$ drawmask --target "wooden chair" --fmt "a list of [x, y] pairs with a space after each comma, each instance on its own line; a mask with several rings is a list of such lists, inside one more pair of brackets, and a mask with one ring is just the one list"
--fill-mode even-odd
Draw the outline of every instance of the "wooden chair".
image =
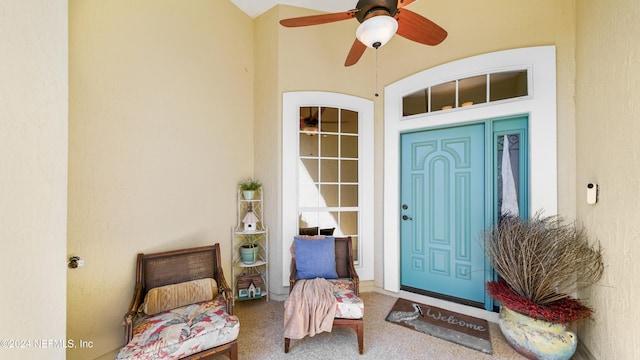
[[[335, 249], [336, 271], [340, 282], [350, 282], [355, 295], [359, 297], [359, 278], [357, 273], [353, 264], [353, 254], [352, 241], [351, 237], [344, 237], [340, 238], [335, 238]], [[336, 316], [333, 322], [333, 326], [344, 327], [348, 327], [354, 330], [357, 336], [359, 354], [363, 354], [363, 317], [356, 319], [352, 319], [340, 318]], [[289, 283], [290, 281], [289, 294], [292, 291], [296, 281], [296, 263], [294, 258], [291, 263]], [[285, 353], [289, 353], [290, 341], [292, 339], [284, 338], [284, 349]]]
[[[125, 337], [128, 344], [132, 340], [134, 329], [140, 316], [139, 310], [149, 290], [167, 285], [178, 284], [194, 280], [212, 278], [216, 280], [218, 291], [217, 302], [222, 306], [226, 305], [225, 317], [232, 315], [232, 291], [225, 279], [222, 268], [219, 243], [215, 245], [149, 254], [138, 254], [137, 258], [135, 288], [129, 311], [124, 316]], [[227, 343], [195, 353], [180, 359], [210, 359], [223, 354], [233, 360], [237, 360], [237, 333], [240, 324], [236, 324], [238, 328], [234, 339]], [[237, 322], [237, 318], [231, 316], [231, 320]]]

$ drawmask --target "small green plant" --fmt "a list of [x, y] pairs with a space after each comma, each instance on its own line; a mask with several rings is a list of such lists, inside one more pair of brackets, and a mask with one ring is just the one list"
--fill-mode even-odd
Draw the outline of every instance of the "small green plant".
[[246, 241], [243, 247], [252, 248], [256, 247], [256, 241], [258, 240], [258, 236], [255, 234], [248, 234], [246, 235], [245, 236], [245, 241]]
[[240, 188], [240, 190], [245, 191], [256, 191], [260, 189], [262, 185], [261, 184], [258, 180], [254, 179], [247, 179], [239, 184]]

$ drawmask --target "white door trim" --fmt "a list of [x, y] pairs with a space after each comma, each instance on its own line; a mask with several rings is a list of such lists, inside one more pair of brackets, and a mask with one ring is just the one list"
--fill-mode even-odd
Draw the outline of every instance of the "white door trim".
[[[501, 51], [476, 56], [455, 61], [426, 70], [393, 83], [385, 88], [384, 181], [384, 290], [399, 292], [400, 286], [399, 196], [400, 192], [400, 133], [408, 131], [450, 125], [484, 119], [502, 117], [520, 114], [529, 114], [530, 174], [530, 214], [543, 209], [547, 215], [557, 214], [557, 190], [556, 67], [555, 46], [542, 46]], [[425, 87], [471, 76], [499, 71], [515, 70], [518, 69], [529, 69], [529, 96], [505, 101], [406, 117], [402, 116], [402, 97]]]

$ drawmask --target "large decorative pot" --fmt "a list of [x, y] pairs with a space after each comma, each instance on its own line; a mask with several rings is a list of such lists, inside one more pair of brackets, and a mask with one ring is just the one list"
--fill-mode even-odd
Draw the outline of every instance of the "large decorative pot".
[[501, 330], [509, 344], [519, 353], [530, 359], [547, 360], [561, 360], [570, 359], [576, 350], [577, 342], [577, 337], [575, 333], [567, 330], [565, 326], [531, 318], [511, 310], [503, 306], [500, 308], [499, 321], [499, 325]]

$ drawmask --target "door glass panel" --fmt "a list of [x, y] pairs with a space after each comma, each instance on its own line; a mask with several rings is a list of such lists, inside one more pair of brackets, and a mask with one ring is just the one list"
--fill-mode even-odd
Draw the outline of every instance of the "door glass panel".
[[498, 187], [497, 191], [498, 203], [498, 208], [500, 216], [511, 215], [516, 216], [520, 215], [519, 193], [520, 153], [520, 139], [519, 134], [498, 135], [497, 142], [497, 180]]

